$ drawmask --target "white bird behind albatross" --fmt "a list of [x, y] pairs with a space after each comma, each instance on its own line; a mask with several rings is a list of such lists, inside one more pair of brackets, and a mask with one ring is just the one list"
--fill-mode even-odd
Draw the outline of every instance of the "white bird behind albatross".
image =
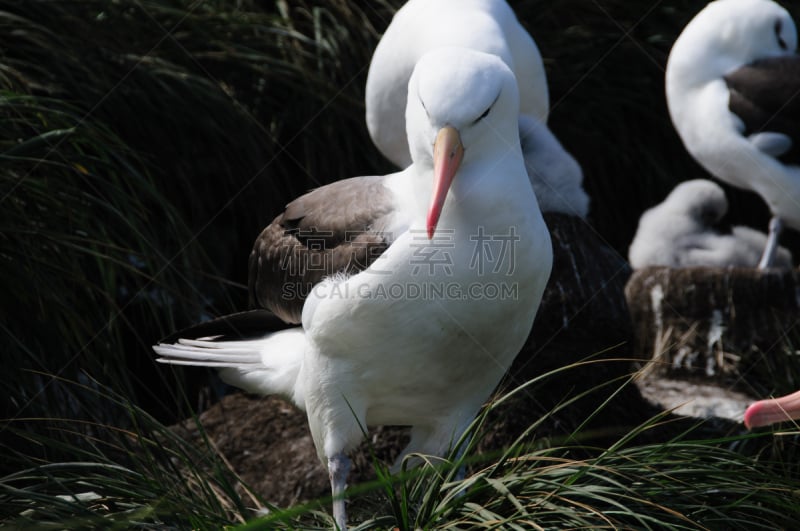
[[686, 26], [671, 50], [666, 70], [666, 94], [671, 118], [687, 150], [712, 175], [735, 186], [757, 192], [767, 203], [772, 213], [768, 242], [758, 267], [762, 269], [773, 264], [782, 223], [800, 231], [800, 76], [800, 56], [796, 55], [797, 33], [795, 24], [787, 11], [770, 0], [717, 0], [710, 3]]
[[[629, 249], [629, 262], [634, 269], [650, 266], [679, 267], [703, 266], [724, 267], [728, 266], [753, 267], [757, 265], [767, 241], [765, 234], [745, 226], [735, 226], [726, 231], [718, 225], [728, 211], [728, 202], [723, 189], [716, 183], [702, 178], [681, 183], [674, 188], [663, 202], [645, 211], [640, 218], [638, 228]], [[789, 251], [781, 247], [776, 256], [776, 266], [792, 268], [792, 257]]]
[[535, 42], [522, 26], [505, 0], [409, 0], [396, 13], [375, 50], [368, 74], [365, 98], [367, 126], [374, 143], [387, 158], [399, 167], [406, 167], [411, 161], [404, 131], [404, 108], [409, 77], [418, 59], [427, 52], [443, 46], [456, 46], [469, 48], [499, 56], [514, 71], [520, 93], [520, 134], [525, 162], [542, 211], [564, 213], [585, 218], [589, 209], [589, 198], [582, 186], [583, 174], [581, 167], [546, 126], [549, 110], [549, 94], [542, 57]]
[[[459, 48], [441, 48], [420, 59], [411, 78], [406, 116], [413, 163], [402, 172], [381, 176], [352, 178], [322, 187], [293, 201], [257, 239], [250, 261], [250, 288], [254, 301], [283, 317], [283, 322], [266, 310], [233, 315], [177, 333], [153, 348], [164, 363], [220, 367], [222, 380], [251, 392], [284, 395], [306, 412], [317, 453], [330, 472], [336, 524], [344, 529], [346, 521], [343, 493], [350, 464], [347, 454], [363, 439], [362, 427], [376, 425], [411, 425], [411, 439], [398, 461], [410, 453], [444, 455], [464, 431], [511, 364], [529, 333], [553, 264], [550, 239], [525, 169], [518, 137], [518, 90], [512, 71], [496, 56]], [[421, 290], [445, 287], [444, 296], [403, 296], [409, 285]], [[248, 340], [228, 340], [227, 329], [251, 334]], [[494, 290], [480, 291], [485, 286], [507, 287], [507, 296], [492, 296]], [[483, 258], [496, 260], [481, 267], [477, 260], [487, 244], [493, 247]], [[304, 303], [294, 291], [315, 283]], [[502, 247], [512, 255], [497, 268]], [[327, 273], [311, 263], [329, 265]]]

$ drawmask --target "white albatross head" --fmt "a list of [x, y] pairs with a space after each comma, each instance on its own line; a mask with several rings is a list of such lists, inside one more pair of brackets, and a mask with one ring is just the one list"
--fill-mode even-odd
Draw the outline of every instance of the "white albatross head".
[[667, 68], [667, 90], [673, 80], [689, 86], [706, 82], [718, 78], [735, 69], [759, 59], [794, 54], [797, 48], [797, 30], [794, 21], [786, 10], [771, 0], [716, 0], [711, 2], [692, 19], [679, 36], [671, 50]]
[[470, 164], [474, 160], [492, 160], [514, 150], [522, 161], [517, 118], [519, 111], [519, 95], [515, 77], [506, 64], [497, 56], [464, 48], [444, 47], [424, 55], [417, 64], [409, 81], [406, 126], [413, 164], [425, 168], [432, 168], [434, 176], [433, 192], [427, 218], [427, 235], [432, 238], [449, 190], [461, 166]]
[[427, 53], [443, 47], [462, 47], [496, 55], [502, 58], [515, 74], [520, 94], [520, 112], [546, 123], [550, 106], [549, 94], [543, 60], [537, 45], [520, 23], [506, 0], [408, 0], [396, 13], [380, 39], [370, 63], [365, 92], [366, 121], [371, 136], [378, 149], [399, 168], [406, 168], [411, 162], [410, 151], [405, 132], [404, 112], [407, 100], [408, 81], [417, 62]]
[[727, 212], [728, 208], [728, 201], [724, 191], [717, 183], [704, 179], [696, 179], [680, 183], [672, 191], [661, 205], [662, 210], [676, 214], [681, 215], [690, 220], [699, 227], [708, 228], [720, 221]]

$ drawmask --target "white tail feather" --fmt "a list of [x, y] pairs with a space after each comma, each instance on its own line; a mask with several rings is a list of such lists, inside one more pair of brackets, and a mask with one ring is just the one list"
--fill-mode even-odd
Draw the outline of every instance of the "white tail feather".
[[262, 347], [268, 339], [276, 334], [272, 334], [255, 340], [214, 341], [213, 339], [202, 338], [198, 339], [186, 339], [182, 338], [178, 340], [178, 344], [201, 347], [208, 349], [248, 348], [251, 349], [255, 348], [257, 349]]
[[188, 365], [209, 366], [209, 361], [215, 366], [237, 367], [241, 365], [256, 364], [261, 364], [261, 355], [259, 351], [243, 349], [208, 349], [198, 346], [193, 347], [180, 344], [160, 344], [152, 348], [161, 356], [157, 361], [163, 363]]
[[223, 380], [230, 384], [258, 394], [280, 394], [293, 399], [297, 405], [304, 407], [304, 403], [297, 390], [297, 380], [306, 346], [305, 335], [300, 327], [273, 333], [257, 340], [227, 341], [216, 342], [204, 339], [179, 339], [176, 344], [157, 344], [152, 348], [159, 356], [156, 361], [166, 364], [188, 366], [204, 366], [220, 369], [220, 375]]

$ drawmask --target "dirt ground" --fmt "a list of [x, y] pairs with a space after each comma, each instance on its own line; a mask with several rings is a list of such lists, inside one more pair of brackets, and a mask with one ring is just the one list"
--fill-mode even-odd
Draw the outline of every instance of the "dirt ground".
[[[309, 430], [305, 414], [289, 403], [278, 397], [262, 397], [235, 392], [199, 415], [199, 420], [214, 452], [221, 457], [231, 470], [268, 503], [283, 507], [330, 495], [330, 488], [327, 472], [317, 456]], [[359, 483], [375, 478], [371, 462], [371, 450], [383, 462], [390, 464], [408, 440], [404, 429], [379, 428], [371, 430], [369, 441], [362, 444], [358, 451], [352, 456], [354, 463], [350, 478], [350, 483]], [[172, 428], [182, 436], [202, 448], [205, 444], [203, 435], [194, 420], [190, 419]], [[240, 486], [240, 491], [246, 498], [247, 494]]]

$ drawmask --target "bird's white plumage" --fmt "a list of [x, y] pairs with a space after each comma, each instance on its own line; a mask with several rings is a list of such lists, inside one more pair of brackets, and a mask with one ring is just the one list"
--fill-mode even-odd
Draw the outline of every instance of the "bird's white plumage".
[[797, 51], [797, 33], [795, 24], [786, 10], [770, 0], [717, 0], [710, 3], [686, 26], [671, 50], [666, 71], [666, 92], [671, 118], [687, 149], [700, 164], [713, 175], [735, 186], [755, 191], [766, 201], [773, 214], [794, 228], [800, 229], [800, 167], [783, 163], [774, 157], [787, 147], [785, 143], [799, 141], [776, 133], [745, 136], [743, 120], [729, 109], [731, 95], [724, 77], [757, 60], [792, 55]]
[[506, 0], [409, 0], [396, 14], [381, 39], [372, 58], [366, 86], [366, 118], [369, 131], [376, 145], [387, 158], [400, 167], [406, 167], [411, 161], [409, 147], [403, 131], [405, 118], [402, 112], [407, 95], [408, 81], [414, 66], [421, 56], [434, 49], [447, 46], [458, 46], [498, 55], [515, 73], [520, 94], [520, 133], [523, 137], [524, 157], [542, 210], [546, 212], [560, 212], [581, 217], [588, 215], [589, 199], [582, 186], [583, 174], [580, 166], [562, 146], [545, 124], [549, 113], [549, 95], [542, 57], [534, 41], [521, 25]]
[[[638, 269], [649, 266], [681, 267], [700, 266], [724, 267], [729, 266], [756, 267], [768, 237], [763, 233], [745, 226], [733, 227], [730, 232], [722, 231], [715, 227], [728, 210], [728, 203], [723, 188], [711, 181], [698, 179], [680, 183], [664, 201], [648, 210], [641, 216], [637, 231], [629, 249], [629, 259], [631, 266]], [[778, 253], [776, 266], [791, 267], [792, 257], [788, 250], [781, 248]]]
[[[415, 164], [386, 180], [398, 200], [398, 210], [409, 213], [410, 227], [384, 252], [375, 268], [385, 272], [377, 275], [371, 268], [316, 293], [319, 299], [307, 302], [314, 310], [303, 315], [303, 324], [310, 342], [318, 348], [305, 356], [318, 374], [322, 365], [332, 381], [318, 386], [313, 391], [326, 394], [326, 400], [346, 395], [350, 404], [320, 412], [319, 425], [311, 421], [317, 439], [325, 440], [329, 452], [336, 446], [348, 450], [362, 438], [360, 424], [410, 424], [432, 435], [408, 450], [440, 453], [471, 419], [512, 361], [527, 336], [544, 286], [542, 271], [549, 270], [549, 237], [538, 210], [529, 208], [536, 199], [526, 177], [516, 134], [517, 96], [512, 74], [491, 56], [446, 48], [422, 58], [410, 83], [411, 89], [408, 105], [408, 132]], [[429, 155], [437, 130], [448, 124], [459, 129], [467, 153], [443, 209], [438, 229], [449, 258], [446, 268], [412, 267], [419, 246], [427, 246], [424, 223], [431, 190]], [[379, 291], [386, 286], [434, 286], [443, 282], [466, 294], [471, 283], [515, 282], [529, 276], [530, 285], [519, 284], [519, 300], [536, 302], [483, 301], [455, 298], [427, 302], [401, 297], [387, 302]], [[480, 274], [471, 264], [475, 250], [474, 236], [479, 225], [488, 234], [501, 235], [517, 230], [522, 237], [515, 259], [531, 268], [529, 272], [518, 270], [512, 275]], [[353, 378], [352, 391], [344, 393], [334, 387]], [[366, 333], [342, 334], [342, 330], [352, 329], [356, 322]], [[336, 416], [337, 432], [329, 432], [334, 419], [325, 419], [326, 414]], [[491, 111], [482, 121], [473, 123], [491, 104]], [[349, 296], [346, 302], [331, 296], [334, 291]], [[481, 366], [482, 376], [475, 375], [475, 366]], [[349, 431], [337, 428], [347, 423]]]
[[513, 12], [504, 0], [410, 0], [397, 11], [377, 46], [370, 65], [366, 87], [366, 118], [368, 127], [376, 145], [393, 163], [403, 168], [411, 164], [411, 156], [405, 135], [404, 114], [409, 79], [418, 59], [429, 51], [446, 46], [460, 46], [498, 55], [512, 68], [521, 90], [520, 111], [546, 122], [549, 110], [549, 97], [542, 57], [535, 43], [519, 24]]
[[564, 148], [555, 136], [542, 121], [520, 114], [519, 123], [520, 137], [526, 168], [543, 212], [558, 212], [584, 218], [588, 215], [590, 200], [583, 188], [583, 172], [581, 166]]
[[[304, 303], [301, 326], [244, 343], [232, 342], [221, 346], [201, 341], [182, 341], [177, 345], [160, 345], [154, 348], [169, 363], [190, 361], [200, 365], [219, 365], [223, 351], [231, 352], [237, 361], [221, 373], [224, 380], [253, 392], [284, 394], [305, 410], [319, 456], [330, 468], [334, 493], [343, 488], [348, 462], [340, 458], [362, 439], [364, 426], [384, 424], [412, 425], [412, 438], [403, 455], [413, 452], [441, 455], [460, 436], [504, 374], [528, 336], [553, 263], [550, 239], [525, 169], [518, 136], [519, 97], [515, 77], [498, 57], [461, 48], [441, 48], [420, 58], [411, 78], [407, 109], [407, 136], [412, 149], [413, 165], [383, 179], [395, 205], [390, 229], [399, 234], [372, 266], [352, 276], [336, 275], [318, 284]], [[464, 148], [463, 159], [447, 196], [433, 241], [427, 238], [426, 222], [433, 182], [432, 145], [444, 125], [458, 129]], [[504, 264], [479, 267], [477, 235], [507, 239], [512, 246]], [[502, 241], [498, 239], [484, 259], [500, 257]], [[338, 524], [344, 524], [344, 505], [333, 505]], [[431, 266], [424, 258], [435, 256], [445, 259]]]

